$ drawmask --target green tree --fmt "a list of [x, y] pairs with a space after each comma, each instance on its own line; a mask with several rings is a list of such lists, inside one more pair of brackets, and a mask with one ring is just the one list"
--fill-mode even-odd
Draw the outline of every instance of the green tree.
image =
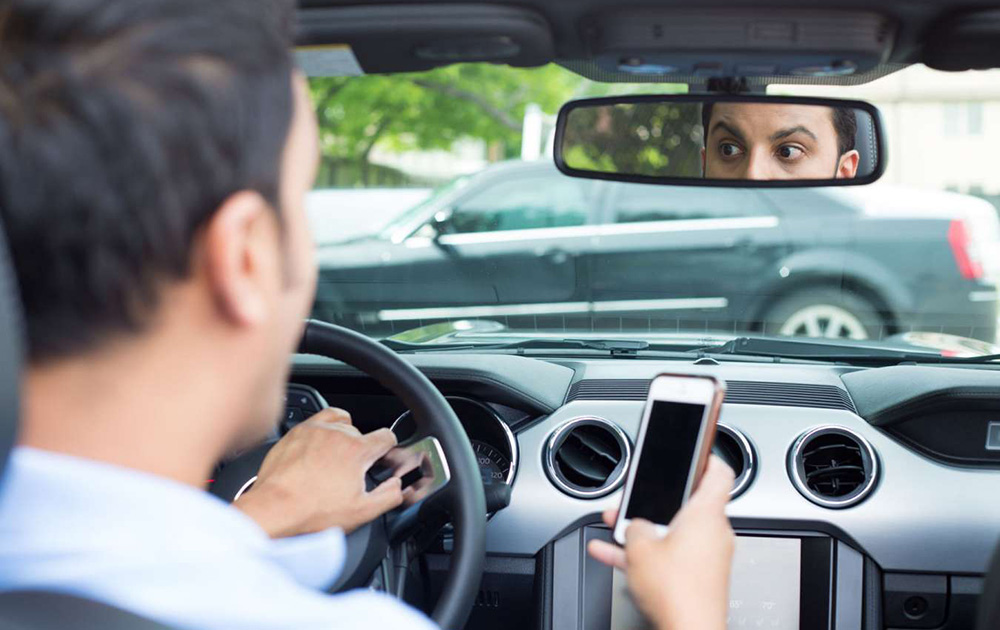
[[563, 147], [566, 163], [573, 168], [600, 172], [657, 177], [700, 177], [702, 139], [701, 106], [695, 103], [650, 102], [646, 103], [576, 108], [568, 116]]
[[536, 103], [547, 112], [553, 112], [578, 89], [581, 78], [553, 65], [537, 69], [519, 69], [489, 64], [462, 64], [437, 69], [424, 73], [317, 78], [310, 81], [320, 123], [323, 160], [319, 181], [320, 185], [329, 185], [336, 167], [352, 163], [359, 171], [362, 186], [368, 184], [373, 170], [369, 162], [371, 151], [377, 144], [396, 151], [447, 149], [458, 139], [468, 137], [481, 139], [493, 148], [495, 157], [512, 157], [519, 150], [522, 118], [527, 104]]
[[555, 64], [527, 69], [484, 63], [454, 65], [420, 73], [313, 78], [310, 82], [321, 128], [322, 164], [317, 182], [319, 186], [368, 185], [378, 182], [403, 183], [407, 178], [397, 173], [394, 178], [381, 167], [370, 163], [371, 152], [377, 146], [400, 152], [416, 150], [449, 149], [455, 141], [464, 138], [480, 139], [490, 147], [490, 159], [504, 159], [518, 156], [524, 111], [528, 103], [538, 104], [547, 114], [554, 115], [562, 104], [573, 98], [635, 93], [667, 93], [686, 91], [686, 86], [658, 84], [618, 84], [593, 82]]

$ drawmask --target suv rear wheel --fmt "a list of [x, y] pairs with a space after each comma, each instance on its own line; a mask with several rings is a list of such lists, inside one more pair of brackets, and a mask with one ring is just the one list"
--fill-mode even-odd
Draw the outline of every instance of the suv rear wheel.
[[861, 340], [883, 336], [885, 322], [871, 303], [857, 295], [848, 291], [829, 288], [819, 288], [802, 291], [782, 298], [769, 309], [763, 320], [763, 333], [768, 334], [777, 334], [789, 336], [832, 338]]

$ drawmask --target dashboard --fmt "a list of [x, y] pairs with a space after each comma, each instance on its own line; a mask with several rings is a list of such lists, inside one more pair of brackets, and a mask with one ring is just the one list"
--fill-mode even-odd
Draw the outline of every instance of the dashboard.
[[[407, 356], [448, 397], [476, 452], [484, 483], [510, 486], [509, 504], [492, 514], [487, 524], [487, 572], [468, 628], [505, 628], [517, 623], [545, 629], [623, 630], [632, 626], [618, 578], [586, 557], [584, 547], [591, 538], [610, 538], [600, 519], [601, 510], [618, 505], [649, 382], [659, 372], [710, 374], [729, 383], [715, 449], [739, 473], [727, 511], [739, 536], [729, 627], [810, 628], [971, 628], [981, 582], [1000, 536], [1000, 503], [994, 499], [1000, 478], [1000, 373], [983, 369], [904, 366], [864, 369], [841, 365], [773, 363], [692, 363], [627, 359], [547, 359], [468, 352]], [[350, 411], [363, 432], [388, 425], [404, 440], [414, 426], [402, 403], [366, 376], [334, 361], [304, 355], [296, 359], [291, 381], [320, 393], [330, 404]], [[425, 560], [426, 599], [433, 600], [435, 581], [447, 572], [447, 531]], [[759, 590], [767, 571], [795, 578], [774, 594]]]

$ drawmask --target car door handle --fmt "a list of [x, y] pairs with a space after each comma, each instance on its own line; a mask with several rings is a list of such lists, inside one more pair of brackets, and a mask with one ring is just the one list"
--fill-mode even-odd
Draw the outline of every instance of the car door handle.
[[562, 265], [568, 262], [572, 255], [567, 251], [561, 248], [554, 248], [546, 251], [542, 256], [545, 259], [552, 264], [557, 265]]

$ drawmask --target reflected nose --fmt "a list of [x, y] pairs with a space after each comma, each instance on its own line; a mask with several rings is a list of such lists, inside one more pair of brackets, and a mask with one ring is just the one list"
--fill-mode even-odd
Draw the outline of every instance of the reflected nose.
[[744, 175], [744, 179], [751, 180], [767, 180], [773, 177], [769, 170], [769, 161], [766, 155], [763, 155], [759, 152], [754, 151], [749, 154], [746, 163], [746, 169]]

